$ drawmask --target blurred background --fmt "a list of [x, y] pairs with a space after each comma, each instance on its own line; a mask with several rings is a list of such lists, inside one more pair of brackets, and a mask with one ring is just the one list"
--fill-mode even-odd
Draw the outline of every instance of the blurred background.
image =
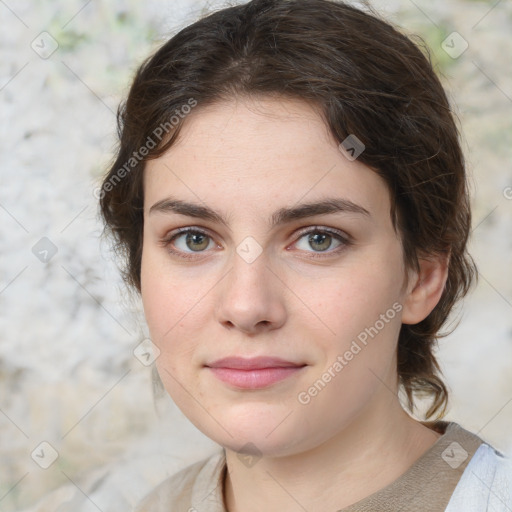
[[[228, 4], [201, 0], [114, 0], [107, 2], [80, 0], [0, 0], [0, 180], [0, 511], [129, 511], [142, 496], [165, 477], [215, 451], [218, 446], [193, 427], [164, 393], [153, 395], [152, 368], [139, 345], [148, 335], [138, 301], [125, 290], [108, 243], [103, 241], [94, 191], [113, 156], [116, 140], [115, 112], [140, 61], [172, 34], [202, 15]], [[471, 176], [474, 219], [471, 249], [480, 271], [479, 284], [453, 316], [461, 325], [439, 344], [439, 357], [452, 397], [447, 419], [457, 421], [512, 457], [512, 4], [506, 1], [374, 0], [375, 9], [407, 33], [420, 35], [431, 48], [432, 58], [453, 103], [463, 131], [463, 143]]]

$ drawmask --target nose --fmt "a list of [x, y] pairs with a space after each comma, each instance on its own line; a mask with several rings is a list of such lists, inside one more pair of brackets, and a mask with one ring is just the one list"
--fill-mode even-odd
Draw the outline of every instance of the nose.
[[286, 292], [283, 277], [278, 275], [276, 271], [270, 268], [268, 259], [263, 251], [255, 261], [249, 262], [245, 260], [238, 254], [234, 254], [232, 267], [218, 289], [217, 314], [218, 321], [228, 330], [238, 330], [249, 335], [280, 328], [284, 323], [286, 318], [285, 296]]

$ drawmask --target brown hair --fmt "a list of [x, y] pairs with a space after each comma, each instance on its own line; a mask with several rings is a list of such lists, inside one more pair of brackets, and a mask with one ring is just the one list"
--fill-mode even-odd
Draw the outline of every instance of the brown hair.
[[412, 412], [414, 394], [431, 396], [434, 400], [425, 415], [443, 417], [447, 406], [448, 392], [440, 376], [441, 372], [433, 352], [440, 330], [457, 300], [467, 294], [477, 270], [466, 249], [471, 219], [464, 160], [457, 130], [446, 94], [427, 56], [407, 37], [377, 16], [333, 0], [253, 0], [245, 4], [226, 8], [213, 13], [184, 28], [142, 63], [135, 76], [127, 99], [118, 109], [118, 130], [120, 141], [117, 157], [103, 181], [100, 196], [101, 212], [118, 250], [127, 262], [123, 274], [126, 282], [140, 292], [140, 279], [143, 225], [143, 171], [146, 160], [162, 155], [175, 141], [186, 118], [186, 105], [204, 106], [243, 95], [288, 97], [310, 102], [317, 107], [334, 137], [340, 142], [350, 135], [356, 135], [366, 147], [358, 159], [379, 174], [387, 182], [392, 202], [391, 220], [402, 240], [405, 264], [410, 268], [418, 269], [418, 256], [450, 254], [448, 278], [440, 301], [428, 317], [416, 325], [402, 325], [398, 345], [398, 377], [407, 397], [407, 405]]

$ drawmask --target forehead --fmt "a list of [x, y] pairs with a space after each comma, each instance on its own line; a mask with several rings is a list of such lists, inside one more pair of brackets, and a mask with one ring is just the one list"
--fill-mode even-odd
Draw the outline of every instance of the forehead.
[[211, 198], [218, 203], [241, 200], [250, 208], [277, 199], [290, 203], [298, 202], [302, 198], [310, 200], [333, 194], [353, 200], [369, 210], [389, 207], [386, 184], [375, 172], [357, 160], [351, 162], [341, 152], [336, 141], [315, 106], [304, 101], [286, 98], [237, 98], [230, 101], [220, 102], [206, 107], [196, 106], [186, 118], [179, 137], [170, 149], [159, 158], [147, 162], [144, 174], [145, 206], [146, 211], [154, 202], [163, 198], [166, 193], [197, 199]]
[[[266, 158], [272, 157], [277, 165], [280, 157], [298, 157], [313, 153], [314, 148], [320, 141], [322, 147], [335, 143], [316, 106], [310, 103], [291, 98], [255, 97], [236, 97], [229, 101], [222, 101], [203, 107], [198, 105], [185, 118], [179, 137], [170, 150], [181, 157], [192, 149], [209, 149], [208, 158], [226, 158], [226, 153], [231, 152], [232, 157], [247, 155], [256, 156], [260, 154]], [[251, 161], [246, 161], [246, 167], [250, 166]], [[256, 158], [255, 163], [260, 159]]]

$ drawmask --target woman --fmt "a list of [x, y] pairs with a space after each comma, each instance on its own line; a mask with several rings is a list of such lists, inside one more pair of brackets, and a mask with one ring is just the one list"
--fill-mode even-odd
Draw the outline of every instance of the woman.
[[[378, 17], [330, 0], [256, 0], [209, 15], [177, 33], [139, 68], [120, 114], [120, 145], [117, 157], [103, 183], [100, 206], [107, 225], [127, 259], [126, 280], [140, 293], [152, 340], [158, 349], [157, 368], [166, 390], [190, 421], [223, 448], [217, 454], [189, 467], [162, 483], [138, 506], [138, 511], [286, 511], [511, 510], [511, 462], [477, 436], [453, 422], [442, 421], [448, 396], [432, 349], [453, 305], [468, 292], [476, 270], [466, 248], [471, 221], [463, 155], [447, 98], [427, 59], [409, 39]], [[423, 421], [413, 417], [416, 398], [429, 395], [432, 401]]]

